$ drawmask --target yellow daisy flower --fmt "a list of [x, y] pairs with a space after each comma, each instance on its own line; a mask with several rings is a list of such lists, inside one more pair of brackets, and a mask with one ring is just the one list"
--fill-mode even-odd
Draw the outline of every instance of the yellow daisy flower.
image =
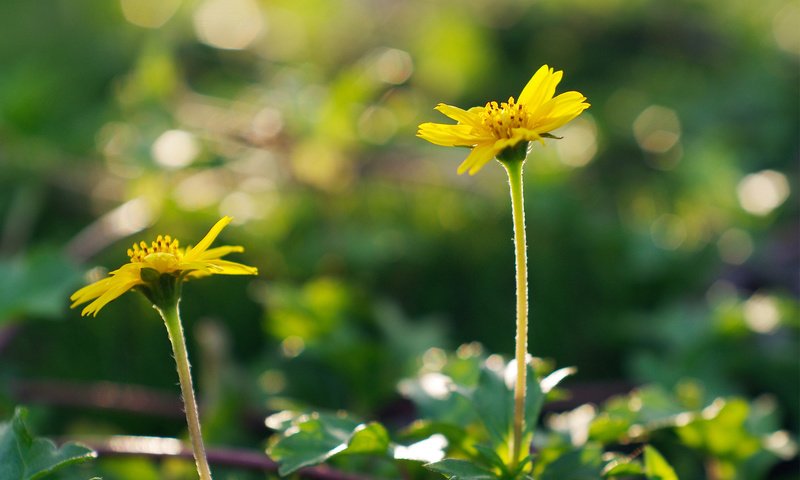
[[[562, 78], [563, 71], [555, 71], [545, 64], [534, 74], [517, 99], [510, 97], [506, 103], [489, 102], [483, 107], [474, 107], [467, 110], [444, 104], [437, 105], [436, 110], [458, 122], [454, 125], [448, 124], [424, 123], [419, 126], [418, 136], [432, 143], [443, 146], [461, 146], [473, 148], [471, 152], [458, 169], [459, 175], [467, 171], [473, 175], [492, 159], [517, 148], [527, 149], [528, 142], [536, 140], [543, 142], [544, 137], [553, 137], [548, 133], [571, 121], [590, 105], [585, 102], [586, 97], [577, 91], [569, 91], [554, 97], [556, 87]], [[521, 157], [526, 156], [523, 150]]]
[[216, 274], [239, 275], [254, 275], [258, 273], [256, 268], [220, 259], [229, 253], [245, 251], [242, 246], [224, 246], [208, 249], [223, 228], [229, 224], [232, 218], [225, 216], [216, 223], [199, 243], [193, 247], [179, 248], [179, 241], [168, 236], [160, 236], [148, 246], [144, 241], [132, 246], [127, 252], [130, 262], [111, 272], [109, 276], [76, 291], [70, 298], [73, 302], [71, 308], [87, 302], [93, 301], [81, 311], [83, 316], [96, 315], [104, 306], [129, 290], [140, 286], [147, 287], [155, 279], [164, 274], [170, 274], [180, 281]]

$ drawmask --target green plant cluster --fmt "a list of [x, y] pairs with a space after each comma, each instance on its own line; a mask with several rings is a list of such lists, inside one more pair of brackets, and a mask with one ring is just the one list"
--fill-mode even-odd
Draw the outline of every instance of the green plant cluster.
[[[127, 293], [90, 320], [69, 309], [69, 293], [124, 262], [129, 243], [160, 233], [196, 239], [222, 214], [239, 221], [222, 235], [226, 243], [247, 247], [237, 260], [259, 267], [260, 277], [187, 282], [181, 303], [208, 447], [272, 453], [284, 470], [325, 462], [321, 471], [386, 478], [426, 479], [457, 475], [511, 476], [503, 448], [504, 408], [481, 414], [481, 405], [507, 404], [502, 387], [482, 398], [481, 381], [501, 384], [498, 357], [457, 346], [474, 340], [507, 357], [513, 351], [514, 277], [510, 214], [502, 169], [492, 163], [471, 179], [454, 173], [465, 152], [439, 150], [414, 137], [417, 124], [442, 119], [432, 108], [438, 101], [465, 107], [516, 94], [535, 68], [545, 63], [565, 71], [564, 90], [579, 89], [593, 106], [576, 122], [535, 150], [526, 164], [525, 185], [531, 291], [531, 354], [579, 369], [544, 398], [541, 416], [530, 415], [531, 459], [521, 467], [534, 478], [671, 478], [670, 469], [681, 479], [787, 480], [796, 477], [800, 387], [800, 287], [797, 282], [798, 156], [798, 7], [790, 0], [564, 0], [556, 3], [507, 0], [269, 0], [226, 0], [222, 14], [213, 0], [0, 1], [0, 421], [0, 468], [25, 464], [60, 480], [183, 480], [197, 477], [186, 458], [102, 454], [92, 460], [73, 443], [58, 448], [27, 433], [87, 445], [117, 436], [186, 438], [165, 329], [144, 298]], [[278, 474], [216, 464], [216, 480], [254, 480]], [[533, 377], [541, 381], [555, 370], [537, 359]], [[439, 460], [419, 456], [420, 450], [445, 454]], [[8, 463], [10, 445], [25, 446]]]

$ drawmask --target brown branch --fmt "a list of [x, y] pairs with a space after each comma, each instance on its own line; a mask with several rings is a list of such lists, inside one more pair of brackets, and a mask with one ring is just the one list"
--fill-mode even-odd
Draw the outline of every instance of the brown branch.
[[[121, 456], [136, 456], [156, 459], [179, 458], [192, 462], [193, 456], [191, 448], [176, 438], [156, 437], [126, 436], [97, 437], [88, 436], [86, 437], [62, 438], [60, 443], [67, 441], [77, 441], [97, 451], [99, 458]], [[207, 455], [209, 462], [213, 465], [268, 472], [278, 472], [278, 463], [269, 458], [265, 453], [253, 450], [222, 448], [207, 448]], [[369, 480], [369, 477], [355, 475], [335, 470], [325, 466], [301, 468], [296, 474], [303, 478], [315, 480]]]
[[92, 408], [121, 411], [170, 418], [182, 418], [182, 407], [180, 399], [177, 394], [168, 394], [147, 388], [110, 382], [77, 383], [68, 381], [46, 380], [12, 380], [11, 387], [12, 398], [22, 403], [29, 403], [71, 407]]

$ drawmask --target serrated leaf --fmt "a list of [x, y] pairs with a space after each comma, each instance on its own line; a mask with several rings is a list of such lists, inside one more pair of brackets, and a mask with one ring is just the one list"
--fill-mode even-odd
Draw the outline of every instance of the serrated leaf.
[[496, 480], [500, 477], [491, 471], [481, 468], [469, 461], [454, 459], [446, 459], [441, 461], [424, 465], [427, 469], [441, 474], [451, 480]]
[[288, 475], [301, 468], [322, 463], [339, 454], [375, 454], [384, 455], [388, 453], [389, 445], [389, 437], [385, 428], [377, 423], [363, 424], [350, 418], [335, 415], [313, 414], [294, 417], [292, 425], [286, 429], [268, 449], [267, 454], [278, 462], [280, 475]]
[[648, 480], [678, 480], [678, 477], [673, 469], [658, 451], [649, 445], [644, 448], [644, 464], [645, 474]]
[[69, 443], [59, 448], [50, 440], [42, 438], [35, 438], [28, 429], [24, 421], [27, 414], [26, 410], [22, 408], [17, 408], [13, 417], [10, 422], [0, 424], [0, 479], [7, 480], [36, 480], [66, 466], [96, 458], [96, 453], [92, 450], [79, 444]]

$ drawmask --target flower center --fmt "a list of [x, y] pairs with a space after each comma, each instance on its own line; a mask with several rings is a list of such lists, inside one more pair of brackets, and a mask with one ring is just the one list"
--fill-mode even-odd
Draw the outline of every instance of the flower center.
[[503, 102], [499, 104], [495, 101], [488, 102], [485, 106], [483, 111], [480, 115], [482, 124], [491, 130], [497, 138], [511, 138], [513, 135], [513, 129], [525, 127], [527, 126], [530, 115], [523, 104], [515, 103], [514, 97], [509, 97], [508, 102]]
[[168, 235], [164, 236], [159, 235], [155, 241], [149, 246], [143, 241], [138, 244], [133, 244], [131, 249], [127, 249], [127, 253], [130, 258], [131, 263], [141, 262], [145, 262], [145, 258], [149, 255], [156, 254], [167, 254], [179, 258], [183, 255], [179, 248], [179, 240], [173, 239]]

